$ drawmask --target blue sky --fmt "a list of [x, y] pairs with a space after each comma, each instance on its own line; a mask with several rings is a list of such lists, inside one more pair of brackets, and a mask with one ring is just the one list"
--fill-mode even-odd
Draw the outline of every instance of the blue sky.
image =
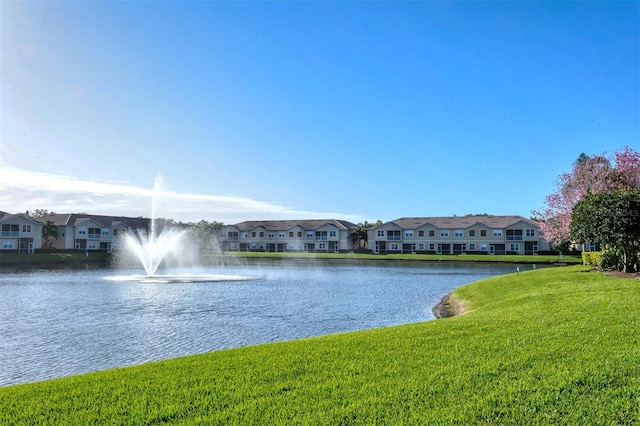
[[558, 175], [568, 170], [579, 154], [613, 153], [626, 145], [640, 151], [640, 2], [1, 2], [0, 210], [14, 212], [40, 208], [62, 213], [83, 211], [97, 214], [150, 215], [149, 195], [155, 176], [162, 175], [165, 189], [159, 215], [180, 220], [214, 220], [231, 223], [249, 219], [338, 218], [360, 221], [390, 220], [404, 216], [443, 216], [477, 213], [530, 215], [553, 189]]

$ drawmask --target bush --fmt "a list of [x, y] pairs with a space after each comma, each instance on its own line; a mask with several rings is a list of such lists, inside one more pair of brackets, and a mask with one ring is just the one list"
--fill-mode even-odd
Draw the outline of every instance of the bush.
[[601, 260], [602, 252], [598, 251], [591, 252], [583, 251], [582, 254], [583, 265], [590, 266], [595, 266], [599, 268], [601, 267]]

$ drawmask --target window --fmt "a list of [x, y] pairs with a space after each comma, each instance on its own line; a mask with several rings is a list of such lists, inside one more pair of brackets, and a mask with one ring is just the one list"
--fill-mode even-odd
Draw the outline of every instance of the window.
[[22, 232], [25, 233], [31, 233], [31, 225], [29, 224], [25, 224], [23, 225], [22, 226]]
[[244, 232], [243, 234], [243, 238], [248, 238], [249, 235], [248, 232]]
[[397, 243], [391, 243], [390, 246], [390, 250], [393, 251], [399, 251], [399, 244]]
[[487, 245], [486, 243], [482, 243], [480, 246], [480, 250], [483, 251], [487, 251]]
[[317, 231], [315, 234], [316, 240], [325, 240], [329, 239], [327, 237], [328, 234], [327, 231]]
[[485, 237], [487, 235], [487, 231], [484, 229], [482, 230], [480, 230], [480, 236]]
[[475, 245], [474, 243], [470, 243], [469, 246], [468, 245], [470, 251], [475, 251]]
[[518, 243], [511, 243], [510, 246], [510, 251], [515, 252], [519, 252], [520, 250], [520, 244]]
[[449, 230], [441, 230], [440, 233], [440, 237], [448, 237], [449, 235]]
[[518, 229], [519, 230], [508, 230], [510, 229], [506, 230], [506, 240], [522, 240], [522, 237], [523, 231]]
[[423, 251], [425, 248], [425, 244], [423, 243], [419, 243], [418, 246], [418, 250]]
[[493, 237], [501, 237], [502, 235], [502, 229], [493, 229]]
[[13, 240], [3, 240], [3, 249], [14, 249]]
[[429, 237], [434, 237], [435, 235], [435, 230], [429, 230]]
[[82, 228], [78, 228], [78, 234], [81, 235], [85, 235], [86, 233], [86, 229], [81, 227]]
[[535, 229], [526, 229], [526, 236], [529, 237], [534, 237], [535, 235]]
[[464, 230], [458, 229], [454, 231], [454, 236], [457, 237], [463, 237], [464, 235]]
[[104, 228], [103, 230], [102, 228], [102, 235], [107, 236], [109, 235], [109, 230], [108, 228]]
[[401, 232], [400, 230], [397, 230], [393, 231], [387, 231], [387, 240], [401, 240]]
[[313, 238], [314, 234], [314, 232], [312, 231], [307, 231], [306, 233], [306, 237], [309, 238]]
[[329, 237], [336, 237], [337, 233], [335, 230], [331, 230], [333, 231], [329, 231]]
[[327, 246], [327, 244], [325, 243], [318, 243], [318, 250], [326, 250]]
[[254, 238], [256, 237], [256, 232], [254, 231], [252, 232], [251, 233], [251, 237]]
[[264, 237], [264, 232], [259, 232], [259, 237], [262, 238]]
[[281, 238], [285, 238], [285, 234], [286, 236], [285, 232], [279, 232], [278, 237]]
[[113, 234], [115, 236], [117, 236], [119, 234], [119, 230], [118, 229], [114, 229]]
[[469, 230], [469, 237], [475, 237], [475, 230]]
[[87, 247], [87, 249], [92, 250], [94, 250], [98, 248], [97, 246], [97, 242], [95, 241], [89, 241]]
[[404, 236], [407, 238], [412, 238], [413, 236], [413, 231], [411, 230], [406, 230]]
[[385, 235], [385, 231], [383, 230], [378, 230], [377, 232], [377, 236], [380, 237], [384, 237]]
[[302, 232], [300, 231], [297, 232], [297, 237], [300, 238], [302, 238]]
[[293, 238], [294, 237], [294, 233], [295, 232], [291, 231], [289, 233], [289, 238]]
[[435, 249], [435, 243], [429, 243], [429, 249], [430, 251], [434, 251]]
[[268, 238], [273, 238], [275, 237], [275, 233], [271, 232], [270, 232], [267, 234]]

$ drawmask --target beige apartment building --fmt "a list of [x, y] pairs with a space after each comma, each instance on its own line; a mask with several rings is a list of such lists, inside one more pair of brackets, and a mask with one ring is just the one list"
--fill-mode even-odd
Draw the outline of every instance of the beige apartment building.
[[541, 237], [537, 222], [520, 216], [505, 216], [477, 215], [479, 216], [447, 217], [409, 217], [397, 219], [368, 230], [368, 248], [375, 253], [421, 253], [454, 254], [474, 253], [489, 254], [536, 254], [540, 251], [550, 250], [549, 243]]

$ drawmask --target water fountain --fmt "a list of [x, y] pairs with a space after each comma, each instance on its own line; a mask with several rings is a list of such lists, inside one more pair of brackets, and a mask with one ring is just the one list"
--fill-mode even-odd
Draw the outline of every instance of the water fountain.
[[132, 254], [144, 269], [146, 275], [136, 275], [107, 277], [107, 279], [115, 281], [133, 281], [151, 283], [190, 282], [207, 282], [247, 280], [255, 278], [243, 275], [188, 273], [158, 274], [158, 270], [163, 262], [177, 264], [181, 266], [188, 265], [192, 270], [195, 266], [195, 255], [197, 248], [192, 243], [193, 239], [189, 230], [173, 228], [158, 230], [156, 212], [157, 200], [162, 196], [163, 188], [162, 178], [159, 176], [155, 178], [152, 196], [152, 213], [149, 230], [139, 230], [134, 234], [127, 234], [124, 238], [123, 254], [130, 258]]

